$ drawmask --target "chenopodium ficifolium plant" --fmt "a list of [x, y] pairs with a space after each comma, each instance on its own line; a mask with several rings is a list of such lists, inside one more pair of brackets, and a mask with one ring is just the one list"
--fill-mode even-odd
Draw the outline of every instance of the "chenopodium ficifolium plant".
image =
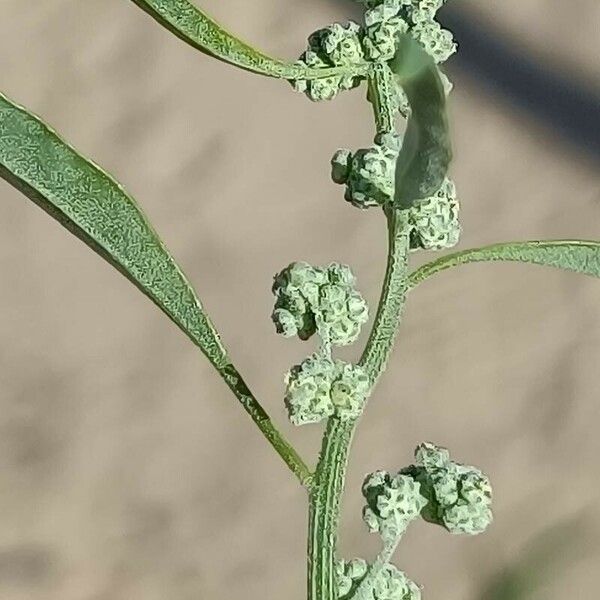
[[[432, 0], [384, 0], [365, 2], [364, 24], [332, 25], [312, 34], [298, 64], [309, 67], [351, 67], [366, 59], [377, 66], [378, 78], [369, 88], [368, 98], [375, 107], [377, 130], [372, 146], [354, 151], [340, 148], [331, 159], [331, 176], [334, 182], [345, 186], [345, 199], [358, 209], [379, 208], [389, 211], [396, 201], [397, 166], [405, 143], [415, 143], [400, 135], [394, 126], [398, 116], [412, 117], [411, 100], [419, 95], [414, 89], [406, 93], [389, 62], [396, 58], [400, 38], [410, 36], [411, 44], [418, 47], [419, 71], [432, 73], [439, 103], [444, 101], [452, 87], [437, 66], [457, 50], [451, 34], [434, 19], [443, 2]], [[292, 424], [301, 425], [336, 419], [341, 423], [357, 422], [364, 408], [373, 384], [369, 371], [363, 364], [352, 365], [332, 358], [332, 347], [354, 343], [369, 315], [365, 301], [355, 287], [356, 281], [348, 266], [334, 263], [324, 268], [296, 261], [275, 276], [273, 291], [276, 298], [272, 317], [279, 334], [306, 340], [316, 334], [321, 338], [320, 349], [290, 370], [286, 377], [285, 403]], [[365, 598], [379, 600], [407, 600], [420, 598], [420, 588], [388, 560], [411, 522], [421, 516], [428, 521], [444, 525], [451, 533], [481, 533], [491, 521], [489, 481], [479, 471], [452, 463], [446, 450], [424, 443], [416, 452], [417, 463], [393, 475], [379, 470], [366, 477], [362, 490], [367, 503], [362, 516], [370, 531], [381, 534], [382, 552], [371, 564], [359, 557], [348, 561], [335, 557], [334, 595], [340, 598]], [[442, 152], [426, 175], [434, 179], [426, 196], [411, 198], [403, 216], [406, 250], [440, 250], [454, 246], [459, 238], [458, 202], [454, 184], [445, 174], [447, 163], [440, 178], [440, 163], [447, 159]], [[358, 86], [364, 77], [348, 75], [316, 80], [294, 80], [294, 87], [313, 101], [331, 100], [341, 92]]]
[[[459, 265], [485, 261], [508, 261], [551, 266], [600, 278], [600, 242], [577, 240], [505, 242], [446, 255], [409, 272], [410, 252], [443, 250], [456, 245], [460, 234], [456, 188], [447, 173], [452, 156], [445, 103], [452, 86], [440, 67], [458, 48], [451, 35], [436, 19], [444, 0], [359, 0], [364, 10], [362, 23], [333, 24], [310, 35], [307, 49], [296, 63], [273, 58], [235, 37], [189, 0], [132, 0], [140, 8], [195, 49], [224, 62], [261, 75], [284, 79], [313, 101], [333, 100], [338, 94], [365, 84], [376, 124], [373, 143], [362, 149], [336, 151], [330, 163], [333, 182], [345, 186], [345, 200], [356, 208], [381, 210], [387, 222], [388, 260], [380, 299], [365, 349], [356, 364], [333, 357], [336, 348], [356, 343], [370, 313], [349, 267], [335, 262], [325, 267], [295, 261], [275, 276], [273, 320], [277, 333], [304, 341], [318, 336], [318, 348], [285, 374], [282, 395], [291, 422], [298, 426], [326, 421], [317, 468], [311, 469], [279, 431], [239, 373], [194, 289], [133, 198], [110, 176], [71, 147], [38, 118], [0, 93], [0, 175], [124, 274], [164, 312], [201, 349], [270, 444], [308, 492], [308, 600], [418, 600], [422, 589], [392, 562], [394, 552], [410, 524], [420, 518], [451, 533], [473, 535], [483, 532], [492, 521], [490, 481], [480, 469], [452, 461], [448, 450], [428, 442], [418, 445], [413, 464], [391, 473], [377, 469], [363, 480], [364, 523], [381, 538], [381, 552], [373, 559], [345, 559], [337, 553], [337, 534], [350, 446], [360, 418], [390, 355], [408, 292], [434, 274]], [[408, 120], [403, 134], [396, 127], [400, 118]]]

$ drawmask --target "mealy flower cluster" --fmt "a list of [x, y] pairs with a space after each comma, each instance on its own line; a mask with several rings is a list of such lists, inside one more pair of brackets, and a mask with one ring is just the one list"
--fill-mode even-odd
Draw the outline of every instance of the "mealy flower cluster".
[[274, 277], [273, 292], [276, 296], [275, 307], [272, 316], [278, 332], [287, 337], [296, 335], [305, 341], [316, 332], [333, 345], [341, 346], [351, 344], [358, 338], [362, 326], [368, 319], [368, 308], [364, 299], [355, 288], [355, 278], [348, 266], [334, 263], [325, 268], [315, 267], [303, 262], [296, 262], [291, 264]]
[[374, 145], [365, 149], [360, 149], [353, 154], [349, 150], [343, 149], [337, 151], [331, 160], [332, 170], [331, 175], [334, 182], [346, 185], [345, 199], [356, 207], [363, 208], [383, 205], [390, 202], [394, 193], [394, 171], [401, 145], [401, 139], [396, 133], [390, 133], [376, 136]]
[[371, 532], [378, 532], [385, 542], [392, 542], [404, 533], [411, 521], [417, 518], [427, 503], [427, 498], [423, 496], [420, 489], [421, 485], [417, 480], [410, 476], [399, 473], [393, 476], [385, 471], [377, 471], [367, 476], [363, 484], [362, 492], [367, 504], [363, 510], [363, 518]]
[[363, 510], [363, 517], [370, 531], [378, 531], [384, 541], [391, 541], [402, 535], [412, 520], [420, 515], [426, 520], [443, 526], [452, 533], [478, 534], [485, 530], [492, 520], [491, 504], [492, 494], [488, 477], [475, 467], [462, 465], [451, 460], [448, 450], [429, 443], [423, 443], [416, 448], [415, 455], [416, 463], [401, 470], [395, 477], [384, 471], [377, 471], [367, 476], [362, 489], [366, 504]]
[[439, 250], [450, 248], [456, 245], [459, 240], [461, 229], [459, 221], [459, 202], [456, 196], [456, 188], [452, 180], [446, 177], [440, 188], [432, 197], [426, 198], [410, 209], [409, 216], [411, 228], [411, 235], [410, 244], [412, 249]]
[[[300, 57], [298, 64], [313, 68], [344, 67], [351, 67], [364, 62], [364, 55], [362, 45], [362, 29], [357, 23], [351, 22], [344, 26], [337, 23], [317, 31], [308, 38], [308, 48]], [[341, 91], [351, 89], [360, 84], [361, 78], [352, 74], [309, 80], [296, 80], [293, 85], [297, 91], [305, 93], [312, 101], [331, 100]]]
[[334, 415], [343, 420], [351, 419], [360, 416], [370, 390], [370, 380], [367, 373], [362, 367], [326, 357], [318, 353], [307, 358], [300, 364], [293, 367], [286, 376], [286, 387], [285, 402], [291, 422], [296, 425], [315, 423]]
[[[362, 78], [352, 73], [351, 67], [367, 61], [387, 62], [393, 58], [399, 34], [410, 33], [435, 60], [439, 64], [447, 60], [456, 50], [456, 44], [451, 33], [440, 26], [436, 19], [436, 14], [443, 4], [445, 0], [357, 0], [365, 6], [364, 28], [352, 21], [345, 26], [337, 23], [317, 31], [309, 37], [307, 50], [301, 55], [298, 64], [314, 68], [341, 67], [350, 67], [347, 74], [318, 79], [304, 80], [295, 80], [294, 85], [296, 90], [305, 93], [312, 101], [331, 100], [341, 91], [351, 89], [359, 85]], [[401, 112], [406, 115], [408, 107], [399, 97], [399, 106], [405, 105]], [[401, 98], [403, 94], [399, 87], [398, 93]], [[451, 84], [447, 82], [445, 87], [450, 88]]]
[[403, 469], [395, 475], [382, 471], [376, 471], [367, 476], [362, 487], [362, 493], [366, 501], [363, 511], [363, 519], [371, 532], [378, 532], [383, 542], [383, 552], [371, 568], [361, 559], [354, 559], [347, 562], [339, 561], [336, 568], [339, 598], [346, 600], [352, 598], [374, 600], [420, 600], [420, 589], [392, 564], [386, 562], [411, 522], [420, 516], [427, 521], [444, 526], [451, 533], [478, 534], [485, 530], [492, 520], [491, 503], [492, 496], [489, 480], [479, 469], [453, 462], [447, 450], [430, 443], [422, 443], [415, 450], [415, 464]]
[[478, 534], [484, 531], [492, 521], [493, 517], [491, 509], [492, 491], [488, 477], [475, 467], [467, 466], [451, 461], [448, 450], [429, 443], [422, 443], [415, 452], [416, 464], [400, 472], [414, 478], [420, 485], [421, 492], [428, 500], [421, 514], [425, 520], [444, 526], [450, 532], [456, 534]]
[[[358, 208], [368, 208], [374, 206], [382, 206], [392, 201], [394, 190], [395, 167], [401, 143], [398, 135], [391, 133], [376, 136], [373, 147], [358, 150], [354, 155], [347, 149], [338, 150], [333, 156], [331, 173], [333, 181], [346, 186], [345, 199]], [[411, 249], [439, 250], [452, 247], [457, 244], [460, 235], [459, 212], [459, 204], [454, 183], [447, 177], [437, 192], [432, 196], [422, 200], [409, 210], [409, 219], [411, 227]]]
[[356, 280], [348, 266], [334, 263], [325, 268], [315, 267], [303, 262], [294, 262], [275, 276], [273, 289], [276, 299], [272, 317], [278, 332], [288, 337], [296, 335], [305, 340], [317, 332], [323, 341], [319, 351], [292, 368], [285, 377], [286, 390], [284, 399], [290, 419], [295, 425], [318, 422], [334, 415], [341, 420], [357, 418], [361, 414], [371, 387], [370, 376], [360, 365], [355, 365], [331, 358], [331, 346], [343, 346], [354, 342], [358, 338], [362, 325], [368, 320], [368, 306], [355, 287]]
[[444, 0], [359, 0], [366, 7], [365, 18], [365, 55], [372, 60], [381, 60], [388, 61], [393, 57], [395, 50], [395, 44], [398, 34], [409, 32], [434, 58], [437, 63], [445, 62], [456, 50], [456, 45], [450, 32], [443, 29], [435, 19], [437, 11], [444, 5]]
[[[419, 586], [412, 581], [401, 571], [391, 563], [386, 563], [376, 576], [368, 597], [374, 600], [421, 600], [421, 591]], [[343, 599], [350, 599], [368, 572], [368, 564], [362, 559], [356, 558], [349, 561], [337, 561], [336, 566], [336, 575], [338, 598]]]

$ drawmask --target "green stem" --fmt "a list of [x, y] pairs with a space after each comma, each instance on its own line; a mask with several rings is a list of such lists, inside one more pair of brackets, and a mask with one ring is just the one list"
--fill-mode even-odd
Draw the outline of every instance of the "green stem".
[[402, 315], [407, 293], [408, 260], [409, 250], [409, 235], [408, 210], [389, 209], [386, 213], [388, 225], [389, 246], [387, 267], [380, 300], [373, 328], [359, 364], [367, 370], [374, 386], [384, 369], [391, 352], [396, 334]]
[[[335, 600], [337, 596], [334, 578], [334, 569], [341, 500], [347, 468], [349, 449], [359, 419], [343, 421], [333, 417], [328, 422], [323, 439], [323, 444], [310, 495], [308, 547], [308, 600]], [[370, 375], [372, 389], [382, 373], [393, 345], [393, 341], [399, 324], [406, 295], [406, 283], [409, 246], [407, 212], [390, 209], [386, 214], [388, 223], [389, 245], [387, 268], [378, 309], [372, 331], [360, 362]]]
[[309, 517], [308, 552], [308, 600], [332, 600], [336, 599], [334, 575], [335, 552], [340, 511], [340, 505], [347, 465], [348, 452], [355, 427], [356, 421], [342, 421], [334, 417], [329, 419], [324, 437], [320, 458], [310, 496]]
[[368, 99], [373, 108], [377, 134], [383, 134], [391, 132], [395, 130], [395, 123], [398, 112], [397, 105], [398, 89], [392, 72], [387, 63], [373, 63], [368, 82]]
[[370, 567], [366, 575], [352, 596], [350, 600], [367, 600], [372, 597], [373, 586], [380, 574], [392, 557], [400, 541], [402, 536], [400, 535], [391, 542], [385, 544], [382, 550], [379, 554], [376, 559]]

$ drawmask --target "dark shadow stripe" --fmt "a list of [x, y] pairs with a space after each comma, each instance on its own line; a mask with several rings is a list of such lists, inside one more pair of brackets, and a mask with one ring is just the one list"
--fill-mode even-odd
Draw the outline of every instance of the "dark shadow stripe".
[[440, 22], [453, 32], [461, 47], [455, 58], [451, 59], [456, 67], [473, 76], [476, 81], [493, 92], [505, 96], [511, 103], [527, 111], [529, 115], [596, 158], [600, 158], [600, 95], [576, 79], [571, 79], [563, 72], [554, 70], [551, 64], [546, 64], [535, 61], [516, 49], [511, 43], [492, 30], [489, 26], [464, 11], [446, 8], [440, 14]]
[[[600, 95], [585, 84], [563, 72], [558, 71], [551, 65], [536, 61], [520, 51], [490, 25], [473, 16], [467, 11], [454, 8], [450, 5], [443, 8], [440, 14], [440, 22], [453, 32], [461, 47], [457, 55], [450, 59], [450, 70], [458, 69], [471, 76], [476, 84], [505, 99], [515, 106], [525, 111], [530, 118], [534, 119], [595, 159], [600, 159]], [[338, 4], [342, 3], [355, 19], [360, 19], [361, 10], [354, 0], [336, 0]]]

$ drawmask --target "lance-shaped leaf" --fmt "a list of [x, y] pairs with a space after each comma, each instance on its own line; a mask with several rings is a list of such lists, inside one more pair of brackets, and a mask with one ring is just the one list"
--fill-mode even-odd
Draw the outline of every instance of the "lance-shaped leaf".
[[339, 67], [315, 69], [273, 58], [245, 43], [225, 29], [196, 6], [187, 0], [131, 0], [162, 25], [191, 46], [207, 54], [223, 61], [253, 72], [268, 76], [287, 79], [311, 79], [331, 77], [337, 75], [360, 74], [356, 71], [366, 72], [367, 64], [360, 68]]
[[600, 242], [579, 240], [552, 240], [545, 241], [511, 242], [492, 245], [484, 247], [466, 250], [444, 256], [437, 260], [424, 265], [412, 273], [409, 277], [409, 287], [413, 288], [424, 280], [441, 271], [460, 265], [478, 262], [500, 261], [519, 262], [558, 268], [600, 278]]
[[294, 451], [282, 438], [231, 362], [215, 330], [192, 287], [135, 202], [116, 181], [94, 164], [80, 155], [39, 119], [0, 94], [0, 176], [22, 192], [119, 270], [172, 319], [204, 353], [220, 374], [266, 437], [294, 472], [302, 479], [308, 471]]
[[434, 195], [439, 189], [447, 173], [452, 156], [446, 105], [446, 96], [437, 65], [433, 59], [410, 34], [401, 34], [399, 38], [397, 51], [389, 65], [407, 96], [411, 110], [401, 150], [396, 164], [394, 205], [400, 208], [409, 208], [422, 199]]

